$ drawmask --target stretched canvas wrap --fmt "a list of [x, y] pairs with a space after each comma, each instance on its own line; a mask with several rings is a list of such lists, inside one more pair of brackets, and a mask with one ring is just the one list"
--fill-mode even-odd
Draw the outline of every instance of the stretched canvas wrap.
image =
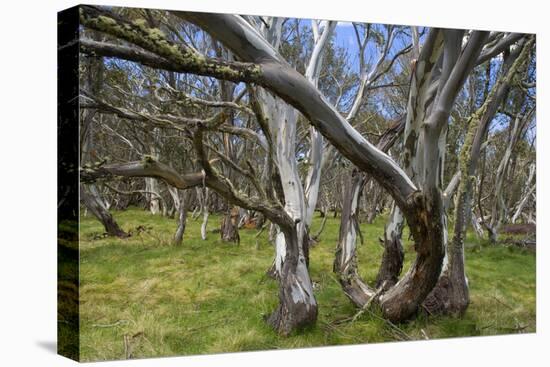
[[58, 239], [58, 352], [79, 362], [304, 347], [536, 332], [535, 262], [536, 244], [536, 37], [532, 34], [258, 16], [80, 5], [58, 14]]

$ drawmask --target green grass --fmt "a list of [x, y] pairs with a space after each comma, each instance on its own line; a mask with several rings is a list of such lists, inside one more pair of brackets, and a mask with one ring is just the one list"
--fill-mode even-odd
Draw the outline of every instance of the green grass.
[[[422, 317], [396, 328], [381, 320], [376, 313], [365, 313], [354, 322], [341, 322], [358, 312], [341, 290], [332, 272], [333, 254], [338, 235], [339, 219], [328, 219], [320, 244], [311, 250], [310, 273], [314, 283], [320, 312], [316, 326], [285, 338], [277, 335], [263, 321], [263, 316], [270, 313], [277, 305], [277, 283], [264, 275], [271, 263], [274, 251], [264, 233], [256, 244], [255, 230], [241, 230], [241, 242], [239, 246], [222, 242], [212, 230], [219, 227], [220, 216], [210, 216], [208, 241], [200, 240], [200, 222], [189, 219], [183, 245], [178, 247], [171, 244], [171, 238], [176, 227], [175, 220], [150, 215], [143, 210], [132, 209], [113, 214], [123, 229], [135, 231], [138, 226], [147, 226], [147, 231], [136, 233], [128, 239], [101, 238], [102, 226], [93, 217], [81, 217], [80, 290], [81, 360], [86, 361], [240, 351], [381, 342], [398, 340], [535, 332], [535, 254], [522, 249], [488, 246], [468, 236], [466, 255], [467, 272], [471, 288], [471, 304], [464, 317]], [[383, 251], [377, 239], [383, 234], [384, 218], [379, 216], [373, 225], [362, 224], [365, 243], [359, 250], [359, 264], [362, 275], [369, 283], [374, 281]], [[406, 270], [415, 255], [410, 242], [405, 242]], [[320, 225], [320, 218], [314, 218], [313, 232]]]

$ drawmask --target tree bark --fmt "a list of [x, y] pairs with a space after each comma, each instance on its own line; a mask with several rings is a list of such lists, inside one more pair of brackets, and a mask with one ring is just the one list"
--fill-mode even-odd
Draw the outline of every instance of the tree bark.
[[482, 106], [474, 113], [469, 122], [467, 134], [461, 151], [459, 160], [461, 175], [455, 212], [454, 235], [447, 249], [448, 257], [448, 266], [443, 271], [437, 284], [424, 302], [424, 307], [430, 314], [439, 313], [460, 315], [465, 312], [469, 304], [469, 287], [465, 271], [464, 248], [464, 242], [473, 196], [473, 186], [477, 179], [477, 168], [481, 149], [483, 142], [486, 138], [491, 122], [509, 87], [511, 81], [521, 63], [525, 62], [529, 47], [524, 46], [520, 55], [518, 51], [510, 57], [504, 65], [502, 74], [495, 84]]
[[159, 195], [158, 181], [154, 178], [145, 178], [145, 187], [147, 202], [148, 209], [152, 215], [160, 214], [161, 210], [160, 199], [159, 200], [160, 193]]
[[376, 280], [376, 287], [379, 288], [388, 289], [397, 283], [399, 275], [400, 275], [403, 267], [404, 256], [404, 252], [401, 240], [404, 223], [403, 216], [398, 206], [393, 203], [390, 215], [390, 219], [385, 227], [384, 234], [384, 250], [380, 267]]
[[123, 231], [106, 208], [104, 206], [101, 202], [101, 199], [93, 194], [93, 191], [88, 190], [82, 184], [81, 186], [80, 193], [81, 199], [88, 210], [101, 222], [105, 229], [106, 233], [110, 235], [119, 237], [124, 238], [129, 237], [127, 233]]
[[189, 202], [188, 198], [184, 197], [186, 195], [178, 191], [179, 200], [178, 217], [178, 226], [174, 238], [174, 245], [181, 245], [183, 240], [184, 233], [185, 233], [187, 217]]
[[361, 307], [367, 303], [374, 293], [360, 277], [357, 269], [356, 244], [359, 227], [357, 215], [357, 211], [362, 190], [366, 181], [365, 175], [354, 169], [345, 184], [344, 189], [345, 196], [343, 201], [344, 205], [342, 210], [339, 237], [333, 269], [336, 274], [344, 292], [353, 303]]
[[280, 334], [287, 337], [292, 331], [301, 329], [315, 323], [318, 311], [311, 280], [308, 271], [305, 258], [302, 249], [303, 236], [300, 236], [300, 232], [296, 226], [283, 226], [281, 232], [285, 236], [284, 240], [285, 244], [285, 257], [280, 271], [279, 284], [279, 304], [276, 310], [267, 318], [267, 322]]
[[222, 219], [221, 228], [221, 237], [222, 241], [227, 242], [233, 242], [239, 244], [240, 240], [238, 224], [239, 220], [239, 207], [231, 207], [226, 213]]
[[209, 198], [209, 191], [207, 187], [203, 188], [201, 198], [202, 196], [201, 203], [201, 210], [203, 217], [203, 219], [201, 225], [201, 238], [204, 240], [208, 239], [207, 238], [207, 227], [209, 215], [209, 208], [208, 204]]

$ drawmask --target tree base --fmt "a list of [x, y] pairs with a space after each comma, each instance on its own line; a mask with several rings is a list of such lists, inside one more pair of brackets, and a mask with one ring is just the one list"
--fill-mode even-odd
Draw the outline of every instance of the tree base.
[[469, 304], [469, 298], [467, 288], [467, 286], [461, 287], [453, 283], [447, 274], [443, 274], [439, 279], [437, 284], [431, 292], [426, 298], [422, 304], [422, 308], [430, 315], [447, 315], [462, 316], [465, 312]]
[[270, 316], [266, 317], [266, 321], [280, 336], [289, 336], [293, 331], [297, 331], [305, 328], [314, 325], [316, 321], [318, 312], [316, 304], [308, 305], [304, 303], [294, 303], [290, 300], [281, 304], [280, 304], [274, 312]]

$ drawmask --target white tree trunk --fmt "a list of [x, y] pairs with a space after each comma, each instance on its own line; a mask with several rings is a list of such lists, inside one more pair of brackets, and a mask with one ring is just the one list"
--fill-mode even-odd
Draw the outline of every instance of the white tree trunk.
[[159, 192], [158, 183], [157, 179], [153, 178], [145, 178], [145, 186], [146, 196], [148, 204], [148, 208], [151, 214], [156, 215], [160, 213], [160, 207]]
[[517, 207], [516, 211], [512, 217], [511, 222], [516, 224], [517, 219], [521, 214], [525, 206], [534, 192], [536, 188], [536, 183], [532, 185], [531, 184], [535, 175], [536, 167], [533, 162], [529, 167], [529, 174], [528, 179], [525, 183], [522, 191], [523, 191], [522, 197]]
[[207, 238], [207, 227], [209, 215], [209, 211], [208, 202], [209, 193], [208, 188], [204, 188], [203, 191], [201, 207], [202, 214], [203, 216], [203, 220], [201, 226], [201, 238], [204, 240], [208, 239]]
[[[323, 152], [323, 137], [314, 127], [310, 127], [311, 148], [308, 159], [309, 167], [305, 182], [305, 189], [302, 185], [296, 162], [295, 151], [297, 114], [294, 108], [268, 92], [261, 90], [259, 98], [270, 123], [269, 127], [275, 142], [275, 159], [283, 187], [286, 211], [297, 224], [299, 246], [307, 261], [309, 243], [303, 243], [304, 238], [308, 238], [308, 231], [310, 227], [318, 198]], [[314, 19], [314, 48], [306, 72], [306, 77], [313, 85], [317, 86], [322, 65], [324, 51], [336, 26], [337, 22], [323, 22], [319, 24]], [[275, 268], [275, 275], [279, 277], [286, 254], [284, 238], [279, 229], [276, 235], [276, 253], [274, 262]], [[264, 33], [266, 40], [276, 47], [279, 45], [281, 31], [271, 28], [271, 32]], [[273, 25], [282, 26], [279, 22], [271, 21]], [[321, 35], [318, 31], [322, 26]]]

